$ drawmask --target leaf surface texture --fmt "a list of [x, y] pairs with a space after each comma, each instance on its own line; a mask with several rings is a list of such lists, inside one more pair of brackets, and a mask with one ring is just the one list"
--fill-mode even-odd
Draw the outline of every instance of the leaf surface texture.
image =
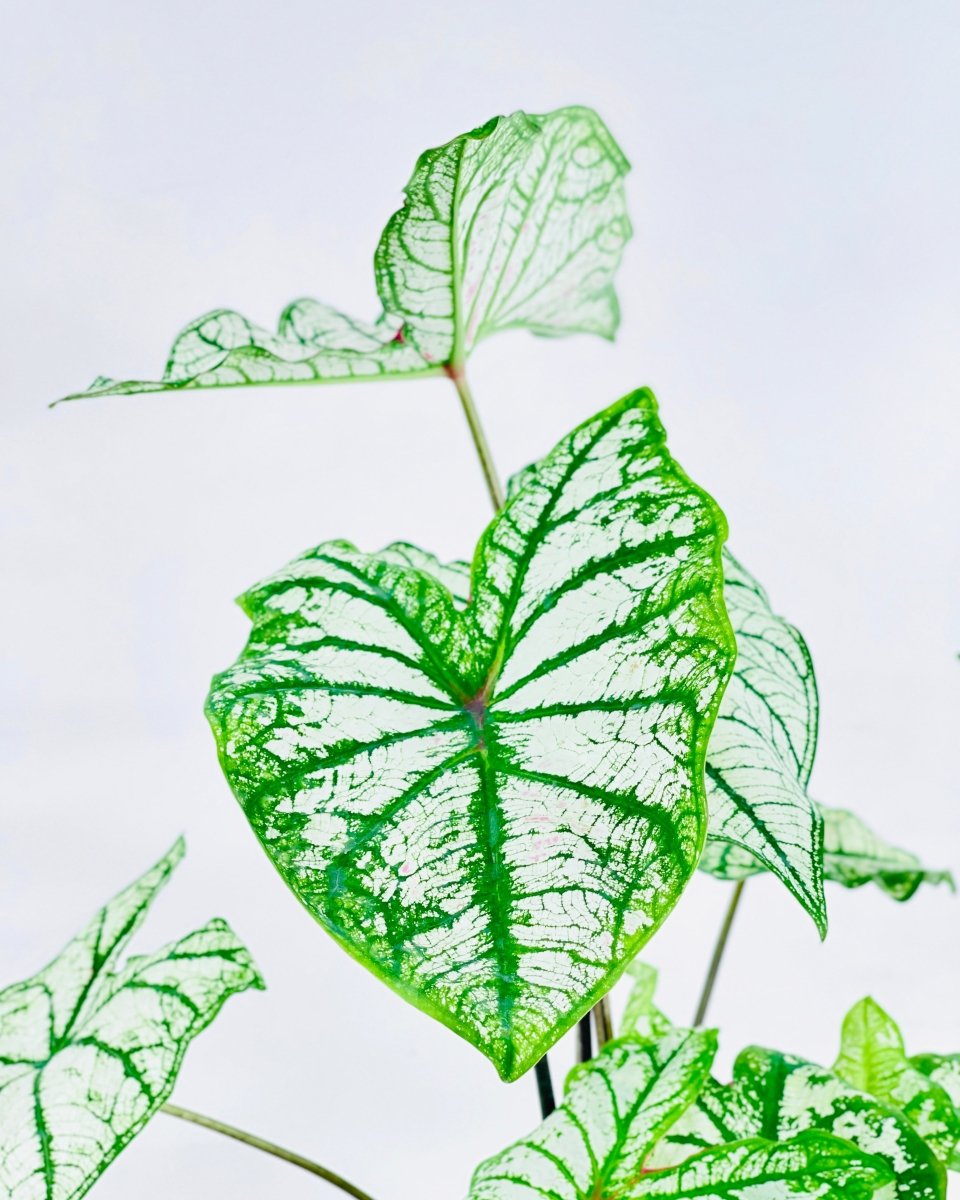
[[214, 680], [207, 707], [227, 778], [273, 863], [307, 908], [347, 949], [403, 995], [477, 1045], [508, 1079], [525, 1071], [608, 989], [672, 908], [696, 864], [704, 836], [703, 762], [710, 729], [734, 652], [721, 594], [722, 514], [669, 457], [651, 394], [641, 390], [582, 425], [526, 475], [478, 543], [465, 604], [459, 567], [435, 574], [431, 559], [406, 546], [370, 556], [341, 541], [318, 546], [242, 597], [253, 631], [238, 663]]

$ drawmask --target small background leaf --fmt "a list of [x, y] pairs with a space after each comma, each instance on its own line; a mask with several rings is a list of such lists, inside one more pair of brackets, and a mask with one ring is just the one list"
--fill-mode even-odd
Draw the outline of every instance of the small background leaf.
[[[733, 676], [726, 690], [708, 750], [706, 773], [710, 815], [709, 842], [725, 843], [746, 852], [779, 877], [805, 908], [824, 937], [828, 925], [823, 887], [823, 820], [806, 790], [814, 759], [818, 719], [818, 701], [812, 663], [804, 640], [795, 628], [773, 612], [763, 589], [727, 550], [724, 554], [724, 597], [737, 640], [738, 656]], [[709, 854], [703, 867], [717, 873], [714, 865], [725, 853], [722, 846]]]
[[840, 1051], [833, 1070], [851, 1085], [900, 1110], [943, 1162], [949, 1163], [954, 1156], [960, 1137], [960, 1117], [949, 1094], [931, 1075], [921, 1071], [907, 1058], [901, 1033], [897, 1025], [875, 1001], [867, 997], [854, 1006], [844, 1019]]
[[[909, 900], [923, 883], [946, 884], [953, 890], [954, 882], [950, 871], [924, 869], [916, 855], [893, 847], [882, 841], [857, 817], [849, 812], [818, 805], [824, 821], [824, 877], [851, 889], [873, 882], [897, 901]], [[756, 857], [739, 846], [709, 838], [699, 865], [700, 869], [718, 878], [737, 880], [761, 873], [765, 868]]]
[[263, 984], [248, 953], [223, 920], [216, 920], [152, 955], [132, 957], [120, 968], [117, 959], [184, 851], [180, 841], [159, 863], [102, 909], [86, 929], [43, 972], [0, 993], [0, 1194], [21, 1200], [72, 1200], [83, 1195], [170, 1095], [188, 1043], [211, 1022], [229, 995]]

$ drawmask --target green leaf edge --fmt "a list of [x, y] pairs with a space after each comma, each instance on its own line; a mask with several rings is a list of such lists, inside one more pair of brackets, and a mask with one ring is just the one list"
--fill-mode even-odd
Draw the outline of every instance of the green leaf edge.
[[[722, 548], [728, 534], [728, 524], [724, 512], [708, 492], [693, 481], [668, 450], [674, 470], [702, 500], [716, 521], [718, 533], [714, 555], [715, 584], [711, 592], [712, 606], [717, 618], [712, 632], [729, 654], [729, 671], [700, 720], [695, 749], [700, 768], [697, 774], [702, 813], [698, 859], [706, 839], [708, 816], [704, 768], [709, 740], [736, 658], [735, 636], [723, 599], [723, 575]], [[551, 1038], [506, 1069], [494, 1063], [503, 1082], [514, 1082], [525, 1074], [616, 985], [640, 950], [648, 943], [675, 909], [671, 908], [654, 924], [643, 931], [644, 939], [638, 940], [606, 978], [583, 997], [579, 1006], [553, 1027]], [[253, 830], [274, 870], [311, 918], [352, 958], [403, 999], [455, 1033], [473, 1047], [474, 1042], [466, 1026], [412, 989], [391, 978], [323, 923], [302, 903], [274, 861], [265, 839]], [[581, 422], [561, 438], [561, 443], [570, 440], [583, 428], [603, 418], [610, 418], [632, 407], [644, 407], [656, 417], [660, 407], [651, 388], [641, 387], [627, 394], [607, 408]], [[480, 565], [481, 549], [491, 530], [523, 489], [521, 479], [502, 510], [489, 521], [478, 541], [470, 566], [471, 594], [473, 590], [474, 574]], [[229, 782], [226, 757], [216, 733], [216, 715], [210, 707], [209, 698], [203, 709], [213, 732], [221, 770]], [[248, 599], [254, 588], [236, 598], [236, 602], [248, 618], [253, 619]], [[244, 655], [252, 640], [252, 632], [238, 658]], [[695, 864], [686, 886], [696, 874]], [[666, 444], [665, 429], [661, 435], [662, 444]]]

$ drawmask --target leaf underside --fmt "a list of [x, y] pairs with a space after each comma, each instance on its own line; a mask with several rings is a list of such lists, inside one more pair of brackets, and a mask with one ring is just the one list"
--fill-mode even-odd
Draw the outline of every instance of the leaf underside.
[[120, 966], [119, 956], [184, 852], [180, 841], [156, 866], [112, 900], [48, 967], [32, 978], [0, 991], [0, 1194], [12, 1200], [74, 1200], [84, 1194], [170, 1095], [188, 1043], [210, 1023], [230, 994], [263, 985], [248, 953], [223, 920], [216, 920], [151, 955], [132, 957]]
[[864, 1153], [884, 1161], [896, 1179], [893, 1194], [900, 1200], [945, 1200], [945, 1173], [935, 1154], [899, 1111], [856, 1089], [829, 1070], [785, 1054], [752, 1047], [737, 1056], [730, 1085], [708, 1081], [700, 1095], [654, 1150], [649, 1163], [653, 1167], [673, 1166], [706, 1148], [758, 1137], [781, 1142], [813, 1129], [850, 1141]]
[[812, 663], [804, 640], [795, 628], [772, 611], [764, 591], [728, 551], [724, 551], [724, 598], [737, 641], [738, 654], [734, 674], [725, 693], [709, 746], [706, 774], [710, 818], [707, 850], [702, 868], [707, 869], [730, 848], [777, 874], [814, 920], [822, 936], [826, 935], [827, 919], [823, 883], [823, 818], [806, 792], [815, 753], [818, 721], [818, 699]]
[[422, 155], [405, 190], [405, 205], [388, 221], [375, 254], [375, 277], [383, 314], [373, 323], [359, 321], [317, 300], [297, 300], [283, 312], [276, 333], [258, 326], [236, 312], [220, 309], [194, 320], [176, 339], [162, 377], [155, 381], [120, 381], [100, 376], [90, 388], [65, 399], [195, 388], [293, 383], [318, 383], [434, 374], [462, 363], [481, 339], [503, 330], [521, 328], [546, 337], [584, 332], [612, 338], [620, 318], [612, 282], [631, 231], [622, 181], [629, 164], [594, 111], [573, 106], [540, 116], [519, 112], [499, 118]]
[[464, 590], [462, 568], [441, 569], [408, 546], [369, 556], [342, 542], [322, 544], [246, 595], [241, 602], [254, 623], [250, 641], [235, 665], [214, 680], [207, 708], [227, 778], [273, 863], [306, 907], [346, 949], [408, 999], [481, 1048], [507, 1080], [521, 1075], [615, 982], [625, 965], [671, 910], [695, 866], [704, 836], [703, 763], [707, 739], [734, 651], [721, 596], [722, 514], [669, 457], [651, 393], [641, 390], [585, 423], [531, 470], [481, 538], [472, 567], [468, 601], [455, 599], [445, 584]]
[[[916, 855], [886, 844], [851, 812], [818, 805], [824, 824], [824, 877], [851, 889], [873, 882], [897, 901], [905, 901], [911, 898], [922, 884], [955, 886], [949, 871], [925, 869]], [[738, 846], [708, 839], [700, 865], [701, 870], [725, 880], [739, 880], [762, 872], [765, 868], [756, 857]]]
[[840, 1052], [833, 1070], [852, 1086], [899, 1110], [944, 1163], [954, 1161], [960, 1136], [960, 1115], [949, 1092], [931, 1074], [921, 1070], [907, 1057], [899, 1027], [876, 1002], [867, 997], [853, 1007], [844, 1020]]

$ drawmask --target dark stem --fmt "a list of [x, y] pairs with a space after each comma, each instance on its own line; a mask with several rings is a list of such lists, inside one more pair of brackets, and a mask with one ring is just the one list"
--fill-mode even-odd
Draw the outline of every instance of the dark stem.
[[578, 1022], [577, 1035], [577, 1061], [581, 1063], [589, 1061], [593, 1057], [591, 1019], [591, 1013], [589, 1012]]
[[694, 1027], [701, 1026], [705, 1019], [734, 920], [743, 892], [745, 880], [740, 880], [735, 887], [724, 918], [714, 950], [694, 1019]]
[[535, 1065], [535, 1071], [542, 1117], [546, 1119], [555, 1111], [556, 1105], [550, 1069], [547, 1057], [545, 1054]]
[[462, 367], [447, 366], [446, 370], [456, 387], [483, 472], [489, 494], [495, 511], [499, 511], [504, 503], [504, 493], [472, 394]]
[[613, 1039], [614, 1033], [611, 1012], [608, 998], [604, 997], [592, 1008], [596, 1031], [598, 1052], [605, 1044]]
[[302, 1156], [231, 1125], [167, 1102], [161, 1110], [167, 1114], [222, 1134], [301, 1168], [325, 1180], [357, 1200], [373, 1200], [367, 1193], [332, 1171]]

